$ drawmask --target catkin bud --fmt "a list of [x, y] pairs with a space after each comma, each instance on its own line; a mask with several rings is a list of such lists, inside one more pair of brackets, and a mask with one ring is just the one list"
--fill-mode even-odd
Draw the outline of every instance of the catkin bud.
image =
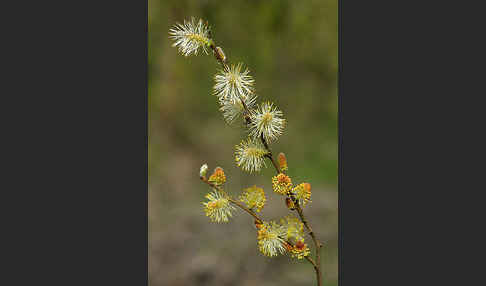
[[254, 223], [257, 230], [260, 230], [262, 227], [263, 226], [259, 221], [255, 220]]
[[295, 205], [293, 201], [289, 198], [287, 198], [289, 197], [285, 198], [285, 202], [288, 209], [289, 208], [291, 210], [295, 210]]
[[305, 188], [307, 192], [311, 192], [311, 184], [309, 183], [302, 183], [304, 184], [304, 188]]
[[304, 249], [305, 245], [302, 241], [297, 241], [295, 245], [295, 248], [300, 250]]
[[286, 157], [284, 153], [279, 153], [278, 158], [279, 166], [281, 171], [284, 171], [288, 169], [287, 161]]
[[222, 49], [219, 46], [215, 48], [215, 57], [223, 62], [226, 62], [226, 57]]
[[200, 176], [201, 178], [205, 178], [206, 174], [207, 174], [208, 166], [207, 164], [203, 164], [200, 169]]

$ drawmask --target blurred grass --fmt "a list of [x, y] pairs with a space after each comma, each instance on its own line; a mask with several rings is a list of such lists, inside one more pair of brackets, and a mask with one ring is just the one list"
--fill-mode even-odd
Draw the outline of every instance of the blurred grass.
[[274, 101], [284, 113], [288, 123], [284, 134], [271, 147], [275, 154], [281, 151], [285, 152], [289, 161], [289, 174], [294, 182], [309, 181], [313, 187], [313, 201], [305, 211], [317, 234], [326, 244], [323, 250], [324, 285], [337, 285], [337, 7], [337, 1], [165, 1], [149, 0], [149, 264], [149, 282], [151, 286], [170, 285], [313, 285], [315, 280], [312, 268], [308, 263], [282, 257], [270, 259], [261, 255], [256, 248], [255, 233], [246, 214], [240, 212], [231, 223], [223, 225], [211, 224], [204, 215], [200, 203], [208, 190], [198, 179], [199, 166], [207, 162], [211, 169], [217, 166], [223, 167], [229, 180], [228, 188], [235, 196], [244, 187], [255, 184], [265, 188], [268, 202], [262, 212], [265, 218], [274, 219], [287, 214], [281, 198], [271, 192], [270, 176], [275, 175], [270, 167], [259, 174], [250, 175], [242, 172], [234, 165], [233, 148], [246, 135], [240, 127], [225, 125], [212, 92], [213, 78], [218, 66], [212, 55], [185, 58], [177, 53], [168, 38], [168, 31], [174, 24], [192, 16], [209, 21], [216, 44], [221, 46], [231, 62], [243, 61], [249, 68], [256, 81], [256, 89], [259, 102], [266, 99]]

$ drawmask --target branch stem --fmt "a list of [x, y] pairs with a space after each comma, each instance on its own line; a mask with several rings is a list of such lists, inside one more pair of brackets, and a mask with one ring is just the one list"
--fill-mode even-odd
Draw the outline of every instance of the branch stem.
[[247, 208], [239, 202], [233, 199], [229, 198], [229, 201], [234, 204], [236, 205], [254, 217], [256, 221], [260, 224], [263, 224], [263, 219], [260, 218], [256, 213], [251, 210]]
[[322, 285], [321, 284], [322, 278], [322, 273], [320, 267], [320, 252], [322, 245], [322, 244], [316, 237], [312, 229], [306, 219], [300, 206], [297, 201], [296, 207], [297, 213], [298, 211], [299, 216], [307, 229], [312, 239], [315, 246], [316, 257], [316, 261], [314, 265], [314, 266], [316, 273], [318, 284], [318, 286]]

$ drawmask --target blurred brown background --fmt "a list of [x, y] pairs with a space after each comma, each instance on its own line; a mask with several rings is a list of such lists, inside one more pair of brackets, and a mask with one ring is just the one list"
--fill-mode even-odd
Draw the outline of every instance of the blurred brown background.
[[[261, 214], [266, 219], [278, 219], [288, 213], [282, 198], [271, 191], [271, 178], [275, 170], [270, 166], [258, 174], [243, 173], [234, 163], [233, 149], [246, 135], [242, 128], [227, 125], [218, 110], [216, 98], [212, 94], [213, 78], [218, 66], [212, 55], [183, 57], [172, 47], [167, 32], [174, 24], [192, 16], [209, 21], [216, 44], [221, 46], [231, 62], [245, 62], [256, 82], [258, 103], [265, 99], [274, 101], [283, 112], [288, 124], [284, 133], [277, 142], [270, 146], [275, 154], [285, 152], [289, 162], [289, 174], [295, 184], [305, 181], [312, 183], [312, 203], [305, 208], [305, 213], [320, 239], [326, 243], [321, 253], [325, 285], [337, 285], [337, 239], [337, 100], [337, 0], [309, 1], [172, 1], [149, 0], [149, 282], [150, 286], [171, 285], [315, 285], [315, 275], [312, 267], [306, 260], [297, 260], [284, 256], [269, 259], [258, 251], [253, 220], [240, 210], [228, 224], [212, 224], [204, 214], [201, 203], [209, 189], [198, 179], [199, 167], [206, 162], [212, 171], [218, 165], [224, 169], [228, 179], [227, 190], [236, 197], [242, 189], [255, 184], [266, 189], [267, 203]], [[311, 245], [311, 238], [307, 237], [305, 241]]]

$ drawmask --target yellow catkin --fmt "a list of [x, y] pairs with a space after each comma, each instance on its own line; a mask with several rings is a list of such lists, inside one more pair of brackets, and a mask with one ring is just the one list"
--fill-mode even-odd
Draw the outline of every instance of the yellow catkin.
[[288, 194], [291, 189], [292, 185], [292, 183], [291, 178], [286, 175], [282, 173], [281, 173], [272, 178], [272, 184], [274, 192], [278, 193], [279, 194], [284, 195]]
[[221, 185], [225, 183], [226, 181], [226, 177], [224, 172], [222, 168], [218, 167], [216, 167], [212, 175], [210, 176], [208, 181], [216, 185]]
[[266, 200], [265, 194], [263, 189], [255, 186], [252, 187], [244, 189], [244, 191], [240, 197], [239, 196], [240, 201], [244, 202], [249, 209], [253, 209], [254, 207], [257, 212], [260, 212], [263, 207], [264, 207]]
[[296, 199], [304, 205], [308, 202], [310, 201], [311, 193], [311, 185], [308, 183], [302, 183], [298, 185], [292, 190], [292, 192]]
[[298, 259], [302, 259], [310, 254], [310, 251], [307, 245], [301, 241], [298, 241], [292, 248], [290, 252], [289, 252], [292, 258], [293, 257]]

